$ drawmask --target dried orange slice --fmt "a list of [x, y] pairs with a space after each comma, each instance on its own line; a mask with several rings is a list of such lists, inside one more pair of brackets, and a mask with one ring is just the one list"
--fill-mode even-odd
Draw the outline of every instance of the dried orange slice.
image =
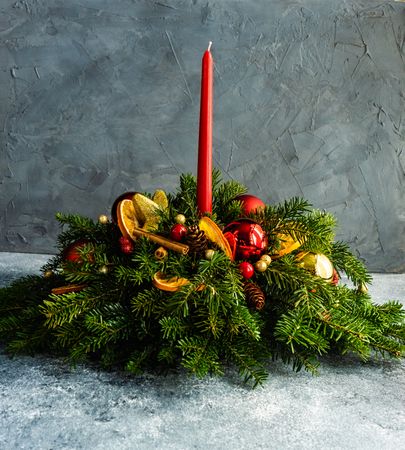
[[117, 220], [119, 228], [122, 234], [129, 239], [135, 240], [136, 239], [133, 233], [135, 228], [139, 227], [139, 224], [133, 204], [132, 200], [124, 199], [118, 204], [117, 211]]
[[237, 244], [236, 239], [233, 233], [229, 232], [225, 232], [224, 235], [230, 246], [232, 254], [232, 259], [234, 260], [236, 254]]
[[169, 204], [168, 201], [168, 199], [165, 192], [162, 190], [156, 190], [153, 196], [153, 201], [162, 209], [167, 209]]
[[228, 241], [218, 226], [209, 217], [205, 216], [200, 219], [199, 224], [199, 228], [205, 232], [207, 238], [219, 246], [230, 259], [232, 262], [234, 258], [232, 250]]
[[183, 286], [189, 283], [188, 279], [180, 277], [168, 277], [163, 272], [158, 272], [154, 275], [152, 283], [155, 287], [161, 290], [173, 292], [179, 290]]
[[294, 239], [289, 235], [284, 234], [280, 233], [281, 234], [277, 234], [277, 236], [280, 240], [280, 246], [276, 254], [272, 255], [273, 258], [278, 258], [290, 253], [295, 250], [299, 248], [302, 244], [297, 240]]

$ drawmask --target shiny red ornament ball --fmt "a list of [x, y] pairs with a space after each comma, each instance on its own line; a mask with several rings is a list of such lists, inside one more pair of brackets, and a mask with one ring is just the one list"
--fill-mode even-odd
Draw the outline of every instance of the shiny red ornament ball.
[[240, 219], [231, 223], [224, 228], [224, 235], [230, 244], [231, 248], [235, 247], [235, 255], [236, 259], [245, 259], [243, 260], [252, 259], [259, 259], [260, 257], [267, 249], [268, 241], [266, 234], [260, 225], [256, 222], [250, 219]]
[[123, 254], [130, 254], [132, 253], [134, 249], [134, 245], [132, 241], [126, 237], [122, 236], [119, 240], [120, 248]]
[[245, 261], [239, 264], [239, 269], [243, 277], [247, 279], [251, 278], [254, 274], [254, 266], [250, 263]]
[[183, 241], [186, 236], [187, 232], [187, 227], [182, 224], [178, 223], [174, 225], [173, 225], [170, 232], [170, 236], [172, 240], [179, 242]]
[[[80, 254], [80, 249], [82, 249], [85, 245], [89, 245], [90, 241], [84, 239], [80, 239], [80, 240], [74, 242], [67, 247], [63, 252], [63, 258], [65, 261], [77, 263], [82, 263], [84, 262]], [[89, 257], [91, 263], [93, 258], [90, 254]]]
[[251, 213], [255, 213], [259, 211], [257, 210], [264, 208], [265, 204], [262, 200], [255, 196], [248, 194], [245, 194], [238, 196], [234, 199], [240, 201], [242, 204], [242, 210], [245, 215], [249, 215]]

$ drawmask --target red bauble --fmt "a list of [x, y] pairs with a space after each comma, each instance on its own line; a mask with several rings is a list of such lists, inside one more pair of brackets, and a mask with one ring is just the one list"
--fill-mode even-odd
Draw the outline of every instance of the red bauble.
[[180, 242], [184, 239], [187, 233], [187, 228], [184, 224], [177, 223], [171, 228], [170, 235], [171, 239], [175, 241]]
[[[82, 263], [84, 262], [79, 252], [81, 248], [82, 248], [86, 245], [90, 244], [90, 241], [84, 239], [80, 239], [80, 240], [74, 242], [67, 247], [63, 252], [63, 258], [65, 261], [77, 263]], [[92, 262], [92, 257], [90, 254], [89, 257], [90, 262]]]
[[234, 199], [240, 201], [242, 204], [242, 210], [245, 215], [249, 215], [251, 213], [256, 213], [258, 209], [264, 208], [265, 204], [262, 200], [255, 196], [248, 194], [245, 194], [238, 196]]
[[260, 257], [265, 251], [267, 247], [268, 241], [266, 234], [260, 225], [254, 221], [249, 219], [240, 219], [231, 223], [224, 228], [224, 235], [227, 239], [230, 245], [234, 247], [236, 241], [236, 259], [259, 259]]
[[114, 202], [111, 211], [111, 215], [112, 221], [113, 223], [117, 223], [117, 211], [118, 205], [122, 200], [127, 199], [132, 200], [134, 195], [137, 193], [133, 191], [129, 191], [120, 195]]
[[126, 237], [122, 236], [119, 240], [120, 248], [123, 254], [130, 254], [132, 253], [134, 249], [134, 245], [132, 241]]
[[254, 266], [250, 263], [245, 261], [239, 264], [239, 269], [243, 277], [247, 279], [251, 278], [254, 274]]

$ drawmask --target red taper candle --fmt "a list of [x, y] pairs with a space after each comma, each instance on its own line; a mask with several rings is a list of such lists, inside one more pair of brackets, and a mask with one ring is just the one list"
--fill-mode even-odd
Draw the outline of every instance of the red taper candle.
[[197, 182], [197, 205], [199, 213], [202, 215], [206, 213], [212, 213], [212, 141], [213, 119], [213, 59], [210, 50], [212, 42], [210, 42], [207, 50], [204, 54], [202, 60], [201, 96], [200, 103], [200, 113], [199, 136]]

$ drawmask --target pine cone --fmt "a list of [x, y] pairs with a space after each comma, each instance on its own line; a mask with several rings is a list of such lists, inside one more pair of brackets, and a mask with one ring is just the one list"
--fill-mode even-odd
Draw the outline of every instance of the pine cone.
[[188, 228], [188, 230], [185, 241], [189, 248], [190, 253], [203, 254], [207, 248], [208, 243], [207, 238], [204, 231], [199, 229], [198, 225], [193, 225]]
[[257, 310], [262, 310], [265, 305], [265, 296], [263, 292], [260, 287], [255, 284], [251, 282], [246, 282], [244, 285], [244, 290], [246, 298], [248, 305], [253, 307]]

